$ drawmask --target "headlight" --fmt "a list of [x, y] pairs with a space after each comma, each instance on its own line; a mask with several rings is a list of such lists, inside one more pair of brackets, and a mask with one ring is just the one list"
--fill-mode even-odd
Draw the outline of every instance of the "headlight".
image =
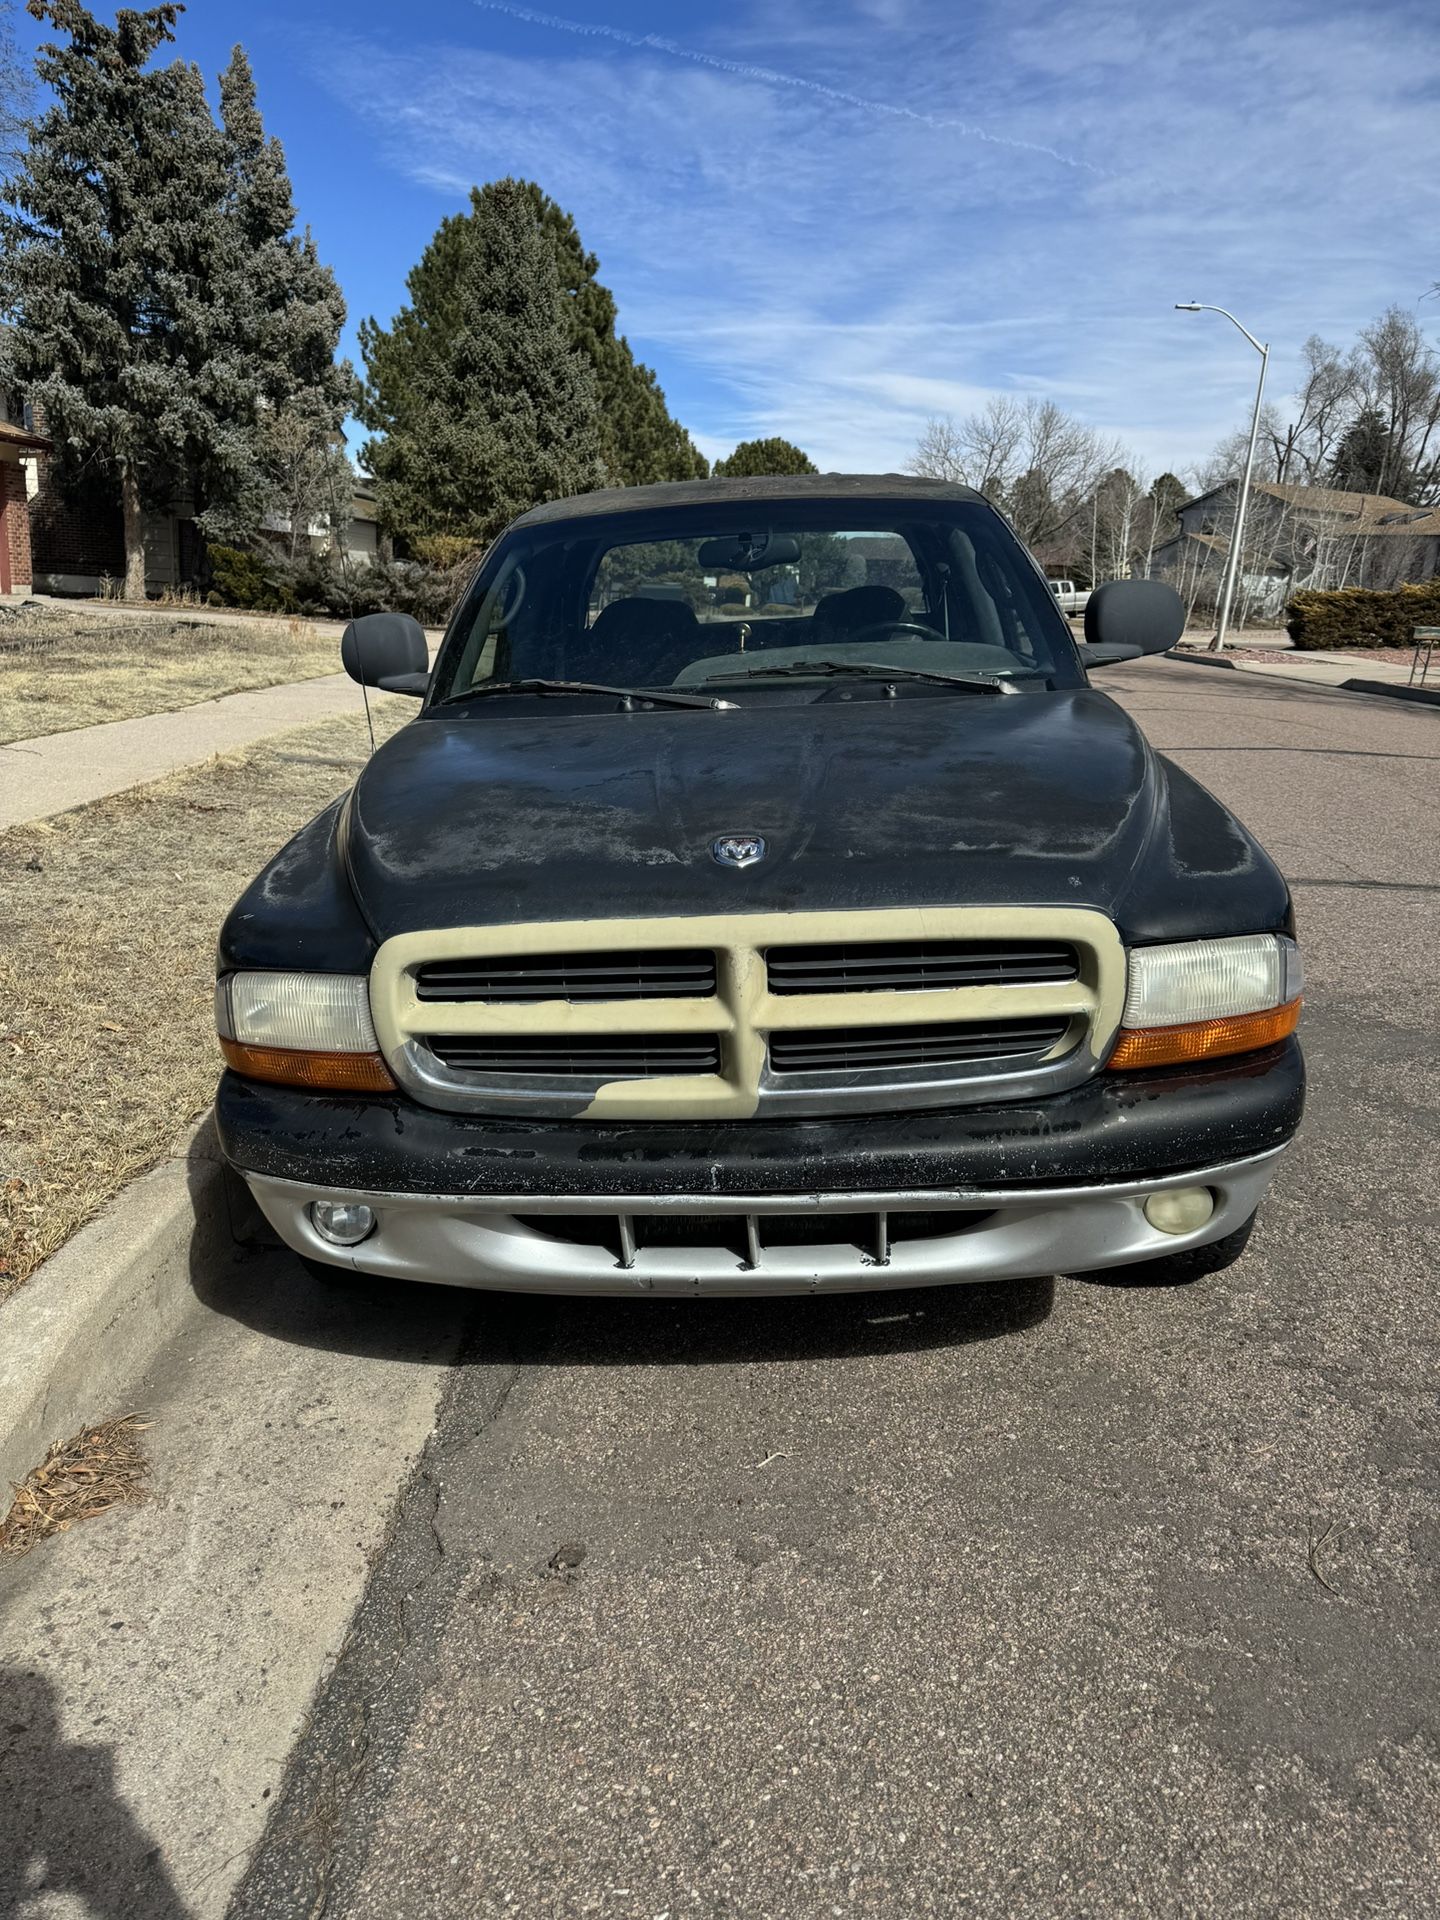
[[319, 1091], [376, 1093], [393, 1091], [394, 1083], [380, 1055], [369, 1009], [367, 981], [364, 977], [300, 972], [261, 971], [233, 973], [219, 979], [216, 989], [216, 1026], [227, 1065], [247, 1077]]
[[1183, 1063], [1255, 1050], [1287, 1037], [1298, 1025], [1303, 980], [1298, 946], [1287, 937], [1265, 934], [1135, 948], [1128, 955], [1128, 987], [1120, 1032], [1108, 1065], [1115, 1070]]

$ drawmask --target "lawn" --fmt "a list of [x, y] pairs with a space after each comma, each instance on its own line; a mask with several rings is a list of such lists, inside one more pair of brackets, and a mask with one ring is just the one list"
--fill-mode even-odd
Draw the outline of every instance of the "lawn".
[[216, 623], [178, 610], [133, 617], [106, 612], [92, 606], [60, 607], [34, 602], [0, 612], [0, 744], [186, 707], [228, 693], [325, 675], [339, 670], [338, 643], [299, 619]]
[[[0, 1072], [0, 1298], [4, 1297], [127, 1182], [168, 1153], [179, 1131], [210, 1103], [219, 1069], [212, 1019], [214, 949], [219, 924], [244, 885], [297, 828], [351, 784], [368, 750], [363, 717], [347, 716], [275, 736], [245, 751], [0, 836]], [[377, 734], [392, 732], [415, 712], [410, 702], [384, 698], [376, 707]]]

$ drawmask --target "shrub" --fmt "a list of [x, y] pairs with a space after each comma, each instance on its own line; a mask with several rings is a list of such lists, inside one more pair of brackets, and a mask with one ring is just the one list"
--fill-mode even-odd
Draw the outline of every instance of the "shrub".
[[207, 547], [213, 586], [210, 598], [224, 605], [245, 608], [256, 607], [266, 589], [263, 564], [258, 556], [238, 548], [213, 544]]
[[443, 572], [449, 572], [477, 557], [480, 550], [475, 540], [467, 536], [444, 534], [417, 536], [411, 543], [419, 560], [431, 568]]
[[1287, 605], [1287, 629], [1297, 650], [1324, 650], [1344, 648], [1408, 648], [1414, 645], [1412, 629], [1417, 625], [1440, 625], [1440, 576], [1428, 583], [1404, 586], [1390, 591], [1349, 588], [1327, 591], [1301, 591]]
[[468, 544], [462, 563], [445, 569], [419, 562], [377, 560], [368, 565], [343, 566], [329, 553], [304, 552], [293, 559], [276, 544], [255, 552], [216, 546], [209, 547], [213, 583], [208, 602], [266, 612], [346, 619], [377, 611], [407, 612], [426, 626], [443, 625], [467, 585], [479, 557]]

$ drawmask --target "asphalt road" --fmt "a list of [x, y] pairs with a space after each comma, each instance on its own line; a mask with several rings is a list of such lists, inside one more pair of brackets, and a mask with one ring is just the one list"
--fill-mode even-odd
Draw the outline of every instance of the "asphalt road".
[[1437, 1404], [1440, 1129], [1440, 713], [1148, 662], [1105, 680], [1152, 736], [1258, 829], [1295, 884], [1310, 981], [1305, 1029], [1314, 1085], [1308, 1121], [1242, 1264], [1191, 1289], [1150, 1291], [1064, 1279], [1008, 1288], [788, 1302], [513, 1302], [481, 1298], [432, 1443], [403, 1491], [389, 1541], [232, 1913], [234, 1917], [681, 1916], [1420, 1916], [1440, 1909]]

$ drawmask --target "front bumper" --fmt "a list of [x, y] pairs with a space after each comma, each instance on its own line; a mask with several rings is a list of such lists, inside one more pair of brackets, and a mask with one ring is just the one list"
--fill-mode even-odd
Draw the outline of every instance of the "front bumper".
[[[216, 1104], [221, 1144], [281, 1236], [300, 1253], [364, 1272], [465, 1285], [561, 1292], [782, 1292], [1018, 1278], [1120, 1265], [1207, 1244], [1237, 1228], [1262, 1200], [1278, 1154], [1300, 1123], [1305, 1077], [1296, 1042], [1202, 1070], [1097, 1077], [1078, 1089], [1012, 1106], [803, 1121], [615, 1124], [484, 1120], [424, 1109], [405, 1099], [361, 1100], [318, 1097], [224, 1076]], [[1210, 1222], [1190, 1235], [1161, 1234], [1144, 1220], [1144, 1200], [1156, 1190], [1206, 1185], [1217, 1199]], [[381, 1215], [376, 1233], [350, 1253], [321, 1241], [306, 1211], [313, 1200], [360, 1200]], [[642, 1222], [629, 1266], [620, 1218]]]
[[[1034, 1190], [798, 1194], [780, 1197], [636, 1196], [621, 1210], [612, 1195], [567, 1197], [420, 1195], [323, 1188], [247, 1174], [256, 1202], [287, 1245], [310, 1258], [371, 1275], [480, 1288], [564, 1294], [767, 1294], [882, 1289], [1024, 1278], [1121, 1266], [1209, 1244], [1238, 1228], [1259, 1206], [1273, 1173], [1279, 1149], [1261, 1156], [1164, 1179]], [[1215, 1209], [1204, 1228], [1181, 1235], [1156, 1230], [1144, 1216], [1145, 1201], [1156, 1192], [1199, 1185], [1210, 1189]], [[339, 1249], [319, 1236], [308, 1211], [314, 1200], [364, 1202], [379, 1220], [371, 1237], [354, 1249]]]

